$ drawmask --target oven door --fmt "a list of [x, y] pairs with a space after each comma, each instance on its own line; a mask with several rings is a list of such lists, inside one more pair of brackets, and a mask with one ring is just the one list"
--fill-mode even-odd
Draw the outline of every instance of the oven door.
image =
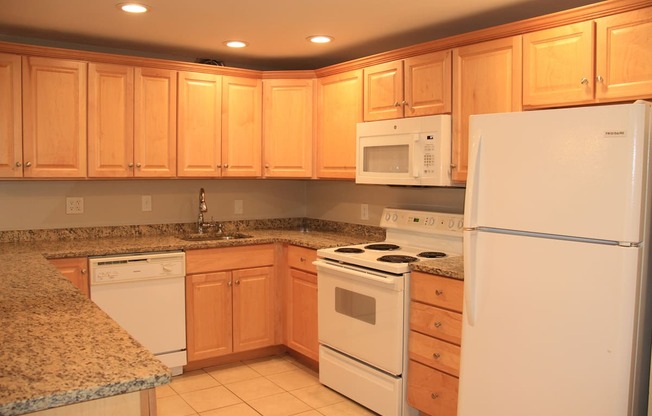
[[340, 265], [319, 260], [315, 262], [318, 272], [318, 322], [320, 343], [394, 375], [401, 375], [403, 370], [404, 318], [404, 293], [405, 275], [385, 275], [381, 272], [373, 272], [353, 266]]

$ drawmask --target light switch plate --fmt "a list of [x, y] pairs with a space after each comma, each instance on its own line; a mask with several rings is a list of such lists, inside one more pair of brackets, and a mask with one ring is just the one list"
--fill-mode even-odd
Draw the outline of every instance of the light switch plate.
[[361, 204], [361, 211], [360, 216], [361, 214], [361, 220], [369, 220], [369, 209], [368, 204]]
[[234, 214], [238, 215], [243, 214], [243, 200], [235, 200], [234, 203]]
[[143, 212], [148, 212], [152, 211], [152, 202], [151, 195], [142, 195], [141, 200], [141, 208]]

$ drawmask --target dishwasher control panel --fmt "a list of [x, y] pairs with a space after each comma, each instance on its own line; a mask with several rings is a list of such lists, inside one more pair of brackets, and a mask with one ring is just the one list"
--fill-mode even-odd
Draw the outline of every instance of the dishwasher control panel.
[[163, 252], [94, 257], [89, 258], [89, 266], [91, 285], [108, 284], [141, 280], [147, 280], [162, 279], [174, 277], [185, 276], [185, 252], [176, 251], [174, 252]]

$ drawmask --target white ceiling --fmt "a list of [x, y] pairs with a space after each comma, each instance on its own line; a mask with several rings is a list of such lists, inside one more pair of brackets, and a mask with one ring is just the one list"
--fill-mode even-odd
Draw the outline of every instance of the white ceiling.
[[[270, 0], [144, 0], [153, 10], [145, 15], [127, 15], [114, 5], [125, 0], [0, 0], [0, 40], [112, 52], [192, 61], [196, 58], [207, 58], [224, 61], [227, 66], [262, 69], [314, 69], [365, 56], [444, 37], [592, 3], [597, 0]], [[306, 37], [315, 34], [327, 34], [336, 38], [332, 44], [317, 45], [307, 42]], [[240, 39], [251, 43], [248, 48], [237, 50], [228, 49], [222, 42], [231, 39]]]

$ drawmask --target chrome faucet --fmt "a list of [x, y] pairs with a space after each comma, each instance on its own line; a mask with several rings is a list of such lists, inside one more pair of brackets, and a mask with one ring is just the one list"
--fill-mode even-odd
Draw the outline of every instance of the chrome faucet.
[[205, 198], [205, 193], [204, 188], [200, 188], [199, 199], [199, 213], [197, 223], [198, 234], [204, 234], [205, 228], [209, 228], [218, 227], [218, 233], [221, 234], [222, 232], [222, 224], [217, 224], [212, 221], [210, 222], [204, 222], [204, 213], [207, 212], [207, 206]]

